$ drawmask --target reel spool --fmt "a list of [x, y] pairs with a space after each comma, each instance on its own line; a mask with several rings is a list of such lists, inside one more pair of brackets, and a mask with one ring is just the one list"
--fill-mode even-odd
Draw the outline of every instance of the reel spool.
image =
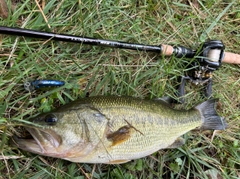
[[200, 62], [200, 66], [201, 66], [205, 68], [210, 71], [214, 71], [218, 69], [221, 65], [224, 57], [224, 51], [225, 47], [222, 41], [216, 40], [211, 40], [202, 44], [200, 51], [200, 53], [197, 57], [198, 61]]

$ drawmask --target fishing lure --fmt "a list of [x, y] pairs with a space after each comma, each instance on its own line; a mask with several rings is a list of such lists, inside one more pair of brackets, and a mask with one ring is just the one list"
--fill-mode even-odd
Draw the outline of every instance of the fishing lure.
[[65, 85], [65, 82], [64, 81], [52, 80], [37, 80], [33, 81], [28, 81], [24, 83], [24, 87], [27, 91], [31, 91], [46, 87], [59, 87]]

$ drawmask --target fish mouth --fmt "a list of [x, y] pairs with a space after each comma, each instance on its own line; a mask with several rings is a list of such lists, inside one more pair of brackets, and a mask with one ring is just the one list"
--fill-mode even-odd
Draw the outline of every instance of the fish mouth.
[[26, 130], [28, 134], [26, 137], [21, 137], [13, 136], [13, 143], [20, 149], [35, 153], [40, 154], [45, 154], [45, 155], [53, 152], [59, 147], [62, 141], [61, 142], [61, 137], [53, 131], [52, 130], [34, 127], [30, 126], [32, 127], [24, 127]]

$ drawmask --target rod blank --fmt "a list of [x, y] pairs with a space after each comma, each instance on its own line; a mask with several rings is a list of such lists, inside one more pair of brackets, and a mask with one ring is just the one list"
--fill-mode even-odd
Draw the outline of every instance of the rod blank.
[[84, 44], [95, 45], [119, 48], [129, 49], [141, 51], [154, 52], [161, 53], [162, 51], [161, 46], [155, 46], [139, 44], [135, 44], [118, 41], [106, 40], [98, 39], [87, 37], [75, 36], [73, 35], [59, 34], [47, 32], [39, 31], [24, 29], [19, 28], [15, 28], [0, 26], [0, 33], [12, 35], [22, 36], [29, 37], [47, 39], [49, 39], [61, 41], [79, 43]]

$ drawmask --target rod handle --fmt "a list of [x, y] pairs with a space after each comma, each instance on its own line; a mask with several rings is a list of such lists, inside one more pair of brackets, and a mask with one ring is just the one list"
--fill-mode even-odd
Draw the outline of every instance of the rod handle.
[[180, 58], [184, 57], [189, 58], [193, 58], [195, 55], [196, 51], [189, 48], [187, 48], [183, 46], [174, 46], [162, 44], [161, 47], [161, 51], [162, 55], [169, 56], [175, 55], [175, 57]]
[[162, 49], [162, 55], [169, 56], [171, 56], [174, 52], [174, 47], [170, 45], [161, 44], [163, 45], [161, 45]]
[[240, 64], [240, 55], [238, 54], [233, 53], [229, 52], [225, 52], [224, 58], [223, 58], [222, 62], [227, 63], [236, 64]]

